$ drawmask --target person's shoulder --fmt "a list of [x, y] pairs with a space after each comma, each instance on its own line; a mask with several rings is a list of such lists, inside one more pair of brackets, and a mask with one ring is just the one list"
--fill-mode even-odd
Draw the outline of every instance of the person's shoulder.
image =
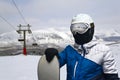
[[108, 47], [106, 44], [102, 43], [97, 43], [95, 47], [94, 48], [99, 51], [105, 52], [110, 51], [109, 45]]
[[67, 49], [73, 49], [73, 46], [72, 45], [68, 45], [64, 48]]
[[98, 41], [92, 41], [88, 44], [89, 48], [93, 49], [92, 50], [105, 52], [106, 51], [110, 51], [109, 45], [108, 47], [105, 43], [104, 43], [100, 41], [96, 40]]

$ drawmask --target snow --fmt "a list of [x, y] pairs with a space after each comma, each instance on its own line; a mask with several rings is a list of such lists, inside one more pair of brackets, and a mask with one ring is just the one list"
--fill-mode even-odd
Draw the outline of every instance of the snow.
[[[74, 42], [73, 36], [72, 35], [70, 31], [66, 31], [52, 28], [47, 28], [49, 29], [42, 29], [33, 31], [33, 34], [27, 34], [26, 39], [28, 40], [26, 40], [27, 42], [26, 43], [31, 45], [32, 43], [37, 42], [39, 44], [53, 43], [58, 44], [58, 43], [63, 45], [66, 44], [64, 45], [69, 44], [73, 44]], [[8, 46], [7, 47], [12, 45], [15, 44], [13, 45], [18, 45], [22, 44], [18, 41], [19, 38], [23, 38], [23, 35], [19, 36], [21, 35], [17, 34], [17, 32], [13, 31], [15, 32], [11, 32], [0, 34], [0, 45], [1, 43], [0, 47], [4, 47]], [[102, 32], [104, 31], [99, 31], [101, 30], [95, 32], [95, 34], [96, 38], [100, 39], [101, 38], [109, 38], [111, 36], [120, 37], [120, 33], [117, 31], [113, 29], [114, 30], [109, 30], [104, 33]]]
[[0, 80], [37, 80], [37, 67], [38, 61], [40, 57], [38, 56], [25, 56], [19, 55], [21, 56], [14, 56], [4, 57], [0, 57]]
[[[37, 70], [38, 62], [40, 58], [40, 56], [28, 56], [21, 55], [17, 56], [12, 56], [4, 57], [0, 57], [0, 80], [38, 80], [37, 77]], [[65, 66], [61, 68], [61, 76], [62, 80], [66, 80], [66, 74], [65, 70], [66, 68]]]
[[[67, 32], [62, 31], [54, 29], [55, 28], [51, 28], [49, 29], [45, 29], [37, 30], [33, 31], [33, 34], [27, 34], [26, 38], [27, 44], [30, 44], [36, 41], [38, 44], [53, 43], [58, 44], [56, 43], [61, 43], [65, 44], [71, 42], [72, 42], [70, 35], [68, 35], [68, 33], [70, 34], [70, 32], [67, 33]], [[18, 40], [19, 38], [23, 38], [23, 35], [16, 34], [18, 33], [14, 31], [15, 32], [11, 32], [0, 34], [0, 45], [1, 43], [0, 47], [12, 46], [11, 45], [13, 44], [20, 45], [20, 42]]]

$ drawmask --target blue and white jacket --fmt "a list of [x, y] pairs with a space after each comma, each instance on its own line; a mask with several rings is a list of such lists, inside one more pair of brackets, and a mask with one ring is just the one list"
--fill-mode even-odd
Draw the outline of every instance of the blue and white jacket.
[[68, 45], [59, 55], [59, 59], [60, 67], [61, 67], [66, 64], [67, 66], [67, 80], [119, 80], [118, 78], [118, 74], [116, 73], [118, 73], [115, 67], [115, 61], [111, 53], [109, 48], [106, 46], [102, 44], [94, 44], [87, 46], [86, 45], [86, 49], [88, 53], [88, 55], [87, 53], [84, 57], [82, 51], [79, 52], [77, 49], [78, 49], [79, 45], [75, 44], [77, 45], [75, 45], [76, 47]]

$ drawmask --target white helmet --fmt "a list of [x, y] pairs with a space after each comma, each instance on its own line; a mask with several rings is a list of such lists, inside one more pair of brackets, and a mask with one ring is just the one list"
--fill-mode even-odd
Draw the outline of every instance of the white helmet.
[[75, 16], [72, 18], [71, 26], [71, 30], [73, 34], [77, 32], [81, 34], [85, 33], [88, 29], [92, 27], [90, 24], [94, 22], [93, 21], [91, 17], [89, 15], [85, 14], [79, 14]]
[[75, 16], [72, 18], [72, 20], [70, 28], [76, 43], [82, 45], [91, 41], [93, 37], [94, 31], [94, 23], [92, 19], [89, 15], [85, 14], [79, 14]]
[[80, 23], [87, 23], [88, 24], [93, 23], [93, 21], [91, 17], [87, 14], [79, 14], [75, 16], [72, 18], [72, 20], [71, 24]]

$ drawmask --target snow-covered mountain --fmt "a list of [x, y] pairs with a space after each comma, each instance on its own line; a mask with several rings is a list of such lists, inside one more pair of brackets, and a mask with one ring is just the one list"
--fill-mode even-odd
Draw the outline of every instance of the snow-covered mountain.
[[[45, 30], [37, 30], [32, 32], [32, 34], [27, 34], [26, 40], [27, 38], [26, 42], [28, 45], [32, 45], [32, 43], [43, 44], [50, 43], [59, 44], [63, 44], [72, 43], [73, 39], [71, 38], [72, 36], [70, 32], [64, 32], [53, 29], [49, 29]], [[19, 38], [23, 38], [23, 35], [16, 34], [18, 33], [16, 32], [11, 32], [7, 33], [4, 33], [0, 35], [0, 45], [1, 43], [0, 47], [4, 47], [8, 46], [6, 47], [16, 45], [20, 45], [20, 42], [18, 40]]]
[[[33, 43], [37, 43], [38, 45], [43, 44], [49, 44], [64, 45], [62, 46], [69, 44], [73, 44], [74, 42], [72, 35], [70, 31], [65, 31], [67, 32], [55, 29], [43, 29], [41, 30], [37, 30], [32, 32], [32, 34], [27, 34], [27, 35], [26, 39], [27, 38], [26, 42], [27, 40], [26, 44], [28, 45], [32, 45]], [[4, 33], [0, 35], [0, 47], [6, 47], [18, 45], [22, 45], [21, 42], [18, 41], [19, 38], [23, 38], [22, 34], [21, 36], [14, 31], [15, 32]], [[110, 31], [103, 33], [103, 31], [96, 31], [95, 34], [94, 40], [102, 39], [103, 41], [108, 42], [115, 42], [120, 41], [120, 35], [117, 31], [113, 30], [111, 31]]]
[[[44, 50], [48, 47], [52, 47], [56, 48], [60, 51], [67, 45], [73, 43], [73, 39], [71, 34], [68, 30], [68, 32], [60, 31], [62, 30], [50, 29], [43, 29], [41, 30], [37, 30], [32, 32], [32, 34], [28, 34], [27, 32], [26, 37], [26, 39], [27, 53], [31, 54], [35, 53], [33, 54], [43, 54]], [[13, 55], [20, 54], [22, 53], [23, 45], [23, 41], [21, 42], [18, 41], [18, 39], [23, 39], [23, 35], [16, 34], [18, 33], [14, 31], [15, 32], [4, 33], [0, 35], [0, 54], [5, 55]], [[37, 46], [32, 45], [35, 44], [36, 44], [37, 42]]]
[[28, 37], [28, 42], [33, 42], [31, 43], [36, 42], [39, 44], [53, 43], [56, 44], [65, 44], [72, 43], [73, 39], [70, 37], [72, 37], [70, 32], [65, 32], [53, 29], [50, 29], [46, 30], [39, 30], [33, 31], [33, 35], [31, 36], [32, 35], [28, 35], [27, 39]]

